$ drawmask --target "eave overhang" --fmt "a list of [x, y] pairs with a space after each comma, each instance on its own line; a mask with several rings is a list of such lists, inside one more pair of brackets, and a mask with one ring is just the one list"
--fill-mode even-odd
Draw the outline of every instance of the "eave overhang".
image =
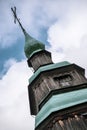
[[29, 80], [29, 84], [30, 84], [43, 72], [49, 71], [54, 69], [66, 66], [71, 65], [69, 62], [65, 61], [57, 63], [54, 64], [50, 64], [45, 66], [40, 67], [31, 77]]
[[45, 104], [41, 109], [37, 115], [35, 119], [35, 127], [38, 127], [48, 116], [54, 112], [62, 110], [70, 107], [74, 107], [75, 105], [84, 104], [82, 103], [87, 103], [87, 88], [82, 88], [84, 89], [77, 90], [70, 92], [66, 92], [61, 94], [55, 95], [52, 96]]

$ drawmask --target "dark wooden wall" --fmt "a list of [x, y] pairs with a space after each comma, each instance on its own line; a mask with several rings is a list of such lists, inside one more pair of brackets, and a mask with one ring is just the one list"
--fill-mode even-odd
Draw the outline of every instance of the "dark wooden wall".
[[76, 115], [73, 117], [68, 117], [67, 119], [63, 120], [53, 120], [53, 121], [48, 128], [48, 130], [87, 130], [87, 119], [85, 117]]
[[33, 58], [30, 58], [28, 62], [30, 62], [31, 66], [31, 68], [32, 66], [35, 71], [41, 66], [53, 63], [52, 61], [51, 54], [50, 52], [43, 50], [45, 51], [42, 51], [38, 53], [37, 52], [37, 56], [36, 54], [31, 57]]
[[[77, 86], [82, 84], [87, 83], [87, 80], [84, 75], [77, 70], [75, 69], [70, 68], [66, 69], [66, 68], [64, 69], [56, 69], [52, 71], [42, 73], [30, 86], [29, 84], [29, 90], [31, 87], [30, 94], [32, 91], [33, 95], [31, 97], [30, 95], [30, 100], [34, 101], [35, 99], [35, 103], [33, 102], [34, 105], [33, 106], [36, 104], [36, 109], [37, 107], [36, 114], [39, 110], [39, 105], [43, 100], [50, 92], [50, 91], [54, 90], [58, 90], [60, 89], [67, 88], [65, 89], [71, 88], [72, 91], [72, 87], [77, 85]], [[61, 81], [63, 84], [64, 85], [60, 84], [60, 80], [62, 79], [62, 81]], [[69, 78], [68, 78], [65, 77], [70, 76]], [[67, 83], [68, 81], [68, 85]], [[70, 78], [71, 77], [71, 80]]]

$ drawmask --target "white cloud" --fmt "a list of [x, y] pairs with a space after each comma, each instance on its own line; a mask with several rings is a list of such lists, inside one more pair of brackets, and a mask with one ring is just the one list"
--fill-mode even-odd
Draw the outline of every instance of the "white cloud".
[[14, 63], [9, 69], [5, 76], [4, 75], [2, 80], [0, 80], [0, 123], [0, 129], [3, 130], [8, 130], [6, 129], [13, 130], [22, 130], [26, 129], [26, 130], [30, 129], [33, 130], [34, 128], [34, 120], [30, 114], [29, 109], [28, 92], [27, 88], [28, 84], [28, 79], [31, 75], [32, 73], [29, 69], [26, 64], [26, 61], [23, 61]]
[[15, 37], [19, 34], [18, 33], [14, 31], [17, 29], [13, 22], [12, 16], [11, 13], [11, 8], [10, 10], [11, 6], [11, 1], [7, 2], [9, 1], [0, 1], [0, 14], [1, 12], [0, 21], [0, 47], [4, 48], [7, 47], [11, 46], [12, 44], [16, 43], [16, 42], [18, 38], [19, 37]]
[[16, 59], [12, 58], [8, 59], [6, 62], [5, 60], [4, 68], [8, 69], [10, 67], [16, 63]]
[[8, 61], [7, 59], [3, 65], [3, 68], [1, 72], [0, 73], [0, 78], [4, 77], [3, 76], [12, 65], [16, 63], [16, 59], [12, 58], [9, 58]]
[[[87, 3], [85, 0], [84, 2], [80, 1], [75, 1], [67, 3], [67, 10], [64, 15], [63, 15], [53, 24], [50, 27], [48, 31], [48, 40], [51, 46], [50, 47], [51, 52], [53, 52], [53, 57], [55, 62], [57, 62], [63, 60], [67, 60], [71, 62], [71, 63], [75, 63], [87, 69], [86, 65], [87, 63], [86, 59], [87, 59], [87, 26], [87, 10], [86, 5], [87, 7]], [[61, 12], [60, 13], [61, 15]]]
[[[22, 33], [21, 32], [17, 25], [14, 25], [13, 20], [12, 12], [11, 12], [10, 8], [14, 6], [14, 5], [17, 6], [17, 12], [18, 16], [26, 29], [27, 30], [31, 33], [30, 34], [37, 38], [39, 36], [39, 32], [40, 28], [50, 28], [50, 33], [52, 33], [51, 30], [53, 30], [53, 28], [55, 28], [55, 32], [57, 32], [57, 37], [59, 36], [61, 38], [65, 36], [65, 42], [68, 40], [68, 41], [73, 40], [73, 37], [75, 37], [77, 41], [76, 47], [77, 45], [78, 47], [78, 38], [80, 34], [81, 33], [83, 36], [84, 31], [84, 27], [87, 26], [87, 8], [86, 10], [87, 1], [85, 0], [81, 1], [75, 0], [72, 1], [66, 0], [67, 1], [63, 0], [59, 1], [59, 0], [52, 1], [48, 0], [44, 0], [44, 4], [41, 0], [24, 0], [20, 1], [14, 0], [16, 1], [4, 1], [0, 2], [0, 7], [1, 5], [0, 11], [2, 15], [1, 14], [0, 23], [0, 29], [2, 30], [0, 33], [0, 46], [3, 47], [7, 47], [12, 45], [16, 43], [18, 38], [20, 38]], [[78, 31], [79, 31], [79, 34], [77, 35], [76, 35]], [[67, 32], [69, 35], [69, 37], [67, 37]], [[73, 36], [72, 38], [70, 34], [74, 35]], [[74, 30], [75, 28], [76, 26], [76, 30]], [[50, 38], [52, 34], [50, 34]], [[65, 45], [65, 43], [62, 43], [63, 44]], [[56, 38], [54, 39], [55, 41], [56, 39]], [[52, 24], [52, 27], [50, 27], [51, 26]], [[57, 30], [62, 30], [60, 31]], [[56, 20], [56, 24], [55, 22]], [[54, 26], [53, 24], [54, 22]], [[82, 31], [82, 34], [81, 32]], [[69, 32], [71, 33], [68, 33]], [[52, 38], [51, 39], [52, 41]]]
[[[8, 47], [16, 43], [17, 39], [20, 38], [21, 32], [17, 25], [14, 25], [13, 20], [12, 14], [10, 8], [12, 6], [17, 5], [18, 15], [20, 18], [25, 28], [32, 34], [37, 38], [39, 34], [39, 30], [41, 27], [48, 28], [48, 40], [51, 46], [48, 50], [52, 51], [53, 59], [56, 63], [62, 60], [67, 60], [73, 63], [75, 63], [83, 67], [87, 70], [86, 63], [87, 65], [87, 60], [86, 62], [87, 56], [87, 19], [87, 0], [72, 0], [74, 1], [66, 0], [53, 0], [55, 1], [48, 0], [44, 0], [44, 4], [42, 0], [22, 0], [16, 1], [18, 0], [8, 2], [3, 0], [0, 4], [0, 11], [2, 15], [0, 17], [0, 46], [3, 47]], [[0, 80], [0, 129], [3, 130], [8, 130], [6, 129], [13, 130], [29, 130], [27, 129], [33, 130], [34, 128], [34, 119], [30, 116], [29, 112], [28, 101], [27, 87], [28, 83], [28, 78], [29, 78], [31, 74], [30, 69], [28, 69], [26, 64], [25, 61], [19, 62], [18, 64], [15, 60], [11, 59], [7, 61], [4, 67], [10, 67], [8, 71], [4, 77]]]
[[[79, 3], [77, 8], [73, 7], [73, 9], [68, 8], [68, 12], [66, 14], [65, 12], [65, 17], [60, 18], [60, 19], [49, 28], [48, 33], [48, 40], [50, 43], [52, 47], [52, 48], [56, 50], [56, 49], [61, 48], [65, 50], [70, 48], [73, 47], [77, 48], [81, 45], [83, 41], [82, 41], [85, 35], [86, 37], [87, 33], [87, 10], [85, 5], [84, 3], [84, 8], [85, 9], [81, 10], [82, 8], [81, 6], [83, 5], [80, 4]], [[73, 6], [75, 6], [74, 4]]]
[[2, 15], [1, 14], [0, 21], [0, 30], [1, 28], [0, 35], [0, 46], [3, 48], [11, 46], [17, 42], [18, 38], [20, 38], [22, 33], [21, 32], [17, 25], [14, 24], [13, 19], [14, 19], [10, 8], [14, 6], [18, 7], [17, 8], [17, 12], [18, 16], [20, 19], [23, 25], [29, 32], [29, 33], [37, 38], [39, 36], [39, 32], [40, 28], [45, 27], [43, 28], [49, 27], [52, 23], [53, 22], [61, 15], [60, 12], [61, 11], [63, 15], [63, 10], [64, 10], [65, 13], [66, 7], [62, 10], [60, 7], [61, 6], [61, 2], [57, 1], [44, 0], [44, 4], [41, 0], [28, 0], [16, 1], [18, 0], [12, 1], [8, 1], [2, 0], [4, 1], [0, 1], [0, 11]]

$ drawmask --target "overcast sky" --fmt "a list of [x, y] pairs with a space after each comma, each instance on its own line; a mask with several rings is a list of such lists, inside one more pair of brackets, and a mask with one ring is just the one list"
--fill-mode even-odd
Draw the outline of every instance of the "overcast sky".
[[18, 7], [17, 8], [17, 13], [24, 27], [29, 34], [39, 40], [43, 42], [46, 46], [47, 50], [52, 52], [52, 57], [54, 62], [67, 61], [72, 62], [70, 63], [75, 63], [82, 67], [86, 69], [86, 76], [87, 74], [87, 0], [14, 0], [0, 0], [0, 57], [0, 112], [0, 130], [34, 130], [34, 117], [31, 116], [30, 113], [29, 105], [27, 88], [28, 84], [28, 80], [32, 73], [31, 69], [27, 66], [26, 58], [24, 52], [24, 37], [20, 28], [17, 23], [15, 26], [13, 16], [10, 8], [14, 6]]

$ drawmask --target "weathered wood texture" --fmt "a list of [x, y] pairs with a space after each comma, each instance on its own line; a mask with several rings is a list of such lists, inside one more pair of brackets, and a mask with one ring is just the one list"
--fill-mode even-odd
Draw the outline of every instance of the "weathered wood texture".
[[75, 115], [74, 117], [68, 117], [67, 119], [63, 120], [53, 120], [53, 122], [49, 125], [47, 129], [50, 130], [87, 130], [87, 119], [82, 116]]
[[51, 53], [47, 51], [43, 50], [45, 51], [42, 51], [38, 53], [36, 54], [38, 55], [34, 55], [28, 60], [28, 64], [31, 64], [28, 66], [34, 67], [32, 68], [36, 71], [39, 67], [44, 65], [53, 63], [51, 57]]
[[58, 69], [53, 70], [46, 72], [41, 73], [38, 77], [38, 78], [35, 79], [33, 83], [32, 81], [32, 85], [31, 83], [28, 88], [29, 88], [29, 97], [31, 108], [31, 109], [35, 109], [34, 108], [36, 105], [36, 109], [34, 113], [35, 114], [37, 114], [39, 110], [39, 106], [41, 103], [47, 96], [51, 91], [56, 90], [62, 90], [64, 87], [67, 91], [70, 88], [72, 92], [73, 86], [78, 86], [79, 89], [79, 85], [86, 83], [87, 83], [87, 80], [84, 75], [83, 71], [78, 69], [78, 66], [76, 69], [76, 66], [69, 66], [67, 67], [66, 67]]
[[[80, 104], [69, 108], [54, 112], [49, 115], [50, 116], [46, 118], [40, 125], [35, 128], [35, 130], [82, 130], [87, 130], [87, 107], [87, 103], [82, 103], [84, 104]], [[81, 129], [79, 127], [80, 127], [80, 124], [81, 126], [82, 124]], [[86, 129], [82, 129], [83, 128], [85, 127]], [[72, 126], [72, 129], [71, 128]]]

